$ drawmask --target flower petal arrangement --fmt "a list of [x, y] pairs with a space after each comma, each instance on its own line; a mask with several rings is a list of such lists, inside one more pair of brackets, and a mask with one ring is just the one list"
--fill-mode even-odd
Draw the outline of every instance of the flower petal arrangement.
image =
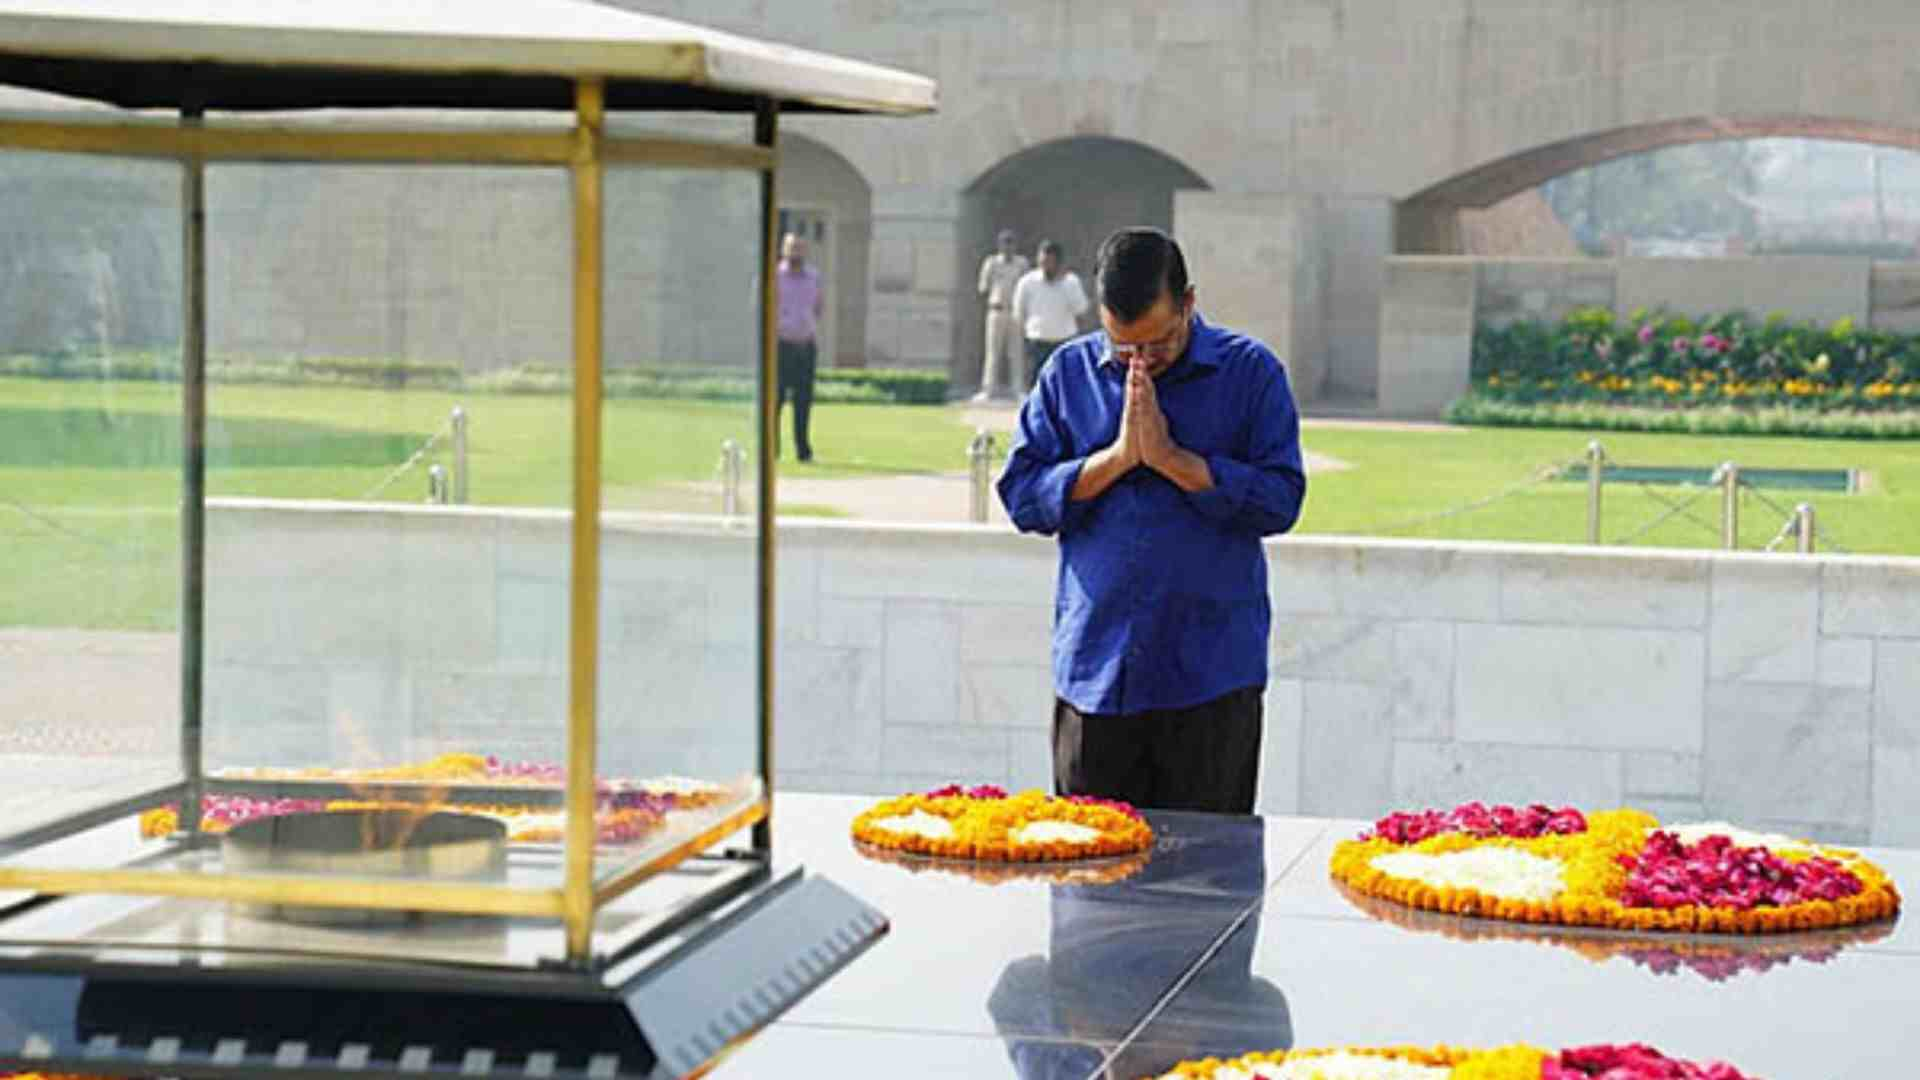
[[1882, 921], [1854, 926], [1745, 938], [1722, 935], [1705, 937], [1656, 932], [1593, 934], [1576, 927], [1464, 919], [1363, 895], [1341, 885], [1344, 898], [1370, 916], [1406, 930], [1465, 941], [1507, 941], [1530, 942], [1564, 948], [1597, 965], [1621, 959], [1663, 978], [1689, 972], [1715, 984], [1797, 963], [1825, 964], [1847, 949], [1881, 940], [1892, 934], [1893, 923]]
[[[507, 762], [493, 756], [450, 752], [421, 763], [378, 768], [230, 769], [217, 774], [223, 778], [343, 784], [359, 794], [351, 798], [271, 798], [212, 794], [202, 799], [201, 827], [209, 833], [223, 833], [239, 823], [261, 817], [307, 812], [422, 807], [478, 814], [499, 819], [508, 826], [510, 842], [529, 844], [560, 843], [564, 835], [565, 814], [553, 806], [463, 803], [451, 798], [462, 783], [514, 789], [561, 788], [565, 772], [557, 765], [528, 762]], [[669, 776], [643, 780], [601, 779], [598, 783], [596, 818], [600, 844], [640, 843], [666, 822], [669, 813], [708, 807], [726, 798], [729, 788], [709, 781]], [[142, 838], [155, 839], [178, 830], [179, 807], [165, 806], [145, 811], [138, 820]], [[412, 801], [394, 798], [402, 787], [424, 788], [428, 795]]]
[[1037, 790], [1013, 794], [990, 785], [965, 788], [956, 785], [884, 800], [858, 815], [852, 823], [852, 837], [874, 849], [968, 862], [1009, 863], [1066, 861], [1141, 853], [1150, 850], [1155, 836], [1141, 814], [1128, 804], [1083, 797], [1056, 797]]
[[1358, 838], [1338, 844], [1331, 860], [1331, 876], [1357, 894], [1429, 911], [1529, 923], [1659, 932], [1772, 934], [1864, 924], [1891, 917], [1900, 909], [1898, 889], [1882, 869], [1853, 851], [1717, 823], [1664, 827], [1652, 816], [1630, 808], [1586, 814], [1571, 808], [1486, 806], [1472, 802], [1450, 810], [1391, 814]]
[[1671, 1058], [1643, 1044], [1585, 1046], [1556, 1052], [1525, 1045], [1480, 1050], [1446, 1047], [1327, 1048], [1252, 1053], [1232, 1060], [1208, 1059], [1179, 1063], [1157, 1080], [1597, 1080], [1758, 1080], [1720, 1062], [1702, 1064]]

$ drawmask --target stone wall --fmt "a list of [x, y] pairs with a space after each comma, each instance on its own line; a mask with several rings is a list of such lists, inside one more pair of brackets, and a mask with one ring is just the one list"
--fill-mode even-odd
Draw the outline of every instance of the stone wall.
[[1330, 268], [1322, 238], [1323, 207], [1318, 199], [1277, 196], [1230, 196], [1204, 192], [1179, 192], [1174, 203], [1189, 267], [1205, 267], [1207, 278], [1195, 281], [1199, 304], [1208, 319], [1266, 342], [1285, 361], [1294, 393], [1306, 401], [1318, 397], [1328, 374], [1322, 364], [1327, 333], [1324, 315]]
[[1379, 411], [1387, 416], [1435, 417], [1468, 388], [1474, 327], [1477, 270], [1472, 260], [1425, 256], [1396, 256], [1387, 260], [1386, 281], [1381, 300], [1381, 332], [1377, 382]]
[[[1288, 537], [1268, 545], [1274, 618], [1260, 802], [1265, 812], [1373, 816], [1393, 807], [1477, 798], [1636, 805], [1675, 818], [1721, 817], [1848, 842], [1920, 844], [1920, 605], [1920, 560]], [[277, 754], [341, 759], [361, 741], [391, 756], [454, 743], [531, 756], [553, 752], [564, 701], [566, 521], [561, 513], [222, 501], [210, 512], [209, 746], [222, 761]], [[958, 779], [1028, 786], [1047, 783], [1050, 692], [1047, 658], [1055, 552], [1052, 542], [988, 527], [913, 527], [791, 520], [782, 523], [778, 562], [777, 782], [794, 790], [882, 793]], [[719, 769], [750, 759], [752, 600], [748, 537], [708, 519], [609, 519], [603, 702], [613, 733], [602, 749], [617, 768]]]

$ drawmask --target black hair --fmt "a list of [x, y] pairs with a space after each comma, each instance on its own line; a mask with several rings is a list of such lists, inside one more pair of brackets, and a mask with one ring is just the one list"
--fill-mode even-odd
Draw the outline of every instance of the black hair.
[[1056, 258], [1064, 258], [1064, 250], [1058, 242], [1051, 239], [1045, 239], [1038, 246], [1039, 255], [1053, 254]]
[[1153, 306], [1164, 292], [1177, 305], [1183, 301], [1189, 288], [1188, 270], [1179, 244], [1163, 231], [1149, 227], [1131, 227], [1114, 232], [1102, 242], [1096, 257], [1095, 277], [1099, 303], [1120, 320], [1129, 323], [1139, 318]]

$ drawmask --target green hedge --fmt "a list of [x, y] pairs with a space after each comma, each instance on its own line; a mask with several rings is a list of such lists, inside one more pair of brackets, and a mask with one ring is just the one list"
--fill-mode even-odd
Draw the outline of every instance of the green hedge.
[[1472, 359], [1472, 397], [1476, 403], [1524, 406], [1580, 403], [1638, 407], [1643, 410], [1770, 409], [1849, 416], [1920, 411], [1920, 335], [1858, 328], [1847, 318], [1828, 325], [1793, 321], [1778, 312], [1758, 322], [1741, 312], [1696, 320], [1661, 312], [1637, 311], [1624, 320], [1605, 309], [1581, 309], [1558, 323], [1527, 321], [1476, 330]]
[[[571, 391], [571, 370], [553, 365], [532, 364], [477, 376], [466, 376], [453, 364], [361, 358], [311, 358], [280, 360], [218, 357], [209, 360], [208, 377], [211, 382], [297, 385], [408, 386], [526, 394], [563, 394]], [[604, 378], [607, 396], [724, 401], [751, 401], [756, 381], [739, 369], [634, 366], [609, 368]], [[179, 381], [180, 365], [178, 353], [142, 352], [103, 357], [68, 354], [0, 356], [0, 376], [145, 381]], [[948, 378], [941, 372], [883, 369], [827, 369], [818, 371], [815, 399], [827, 403], [942, 404], [947, 400]]]
[[1689, 408], [1640, 406], [1571, 401], [1521, 403], [1489, 397], [1476, 390], [1452, 402], [1443, 416], [1450, 423], [1497, 427], [1566, 428], [1612, 431], [1632, 431], [1711, 435], [1774, 435], [1811, 437], [1920, 439], [1920, 410], [1867, 412], [1822, 411], [1788, 406], [1741, 408], [1723, 405], [1705, 405]]

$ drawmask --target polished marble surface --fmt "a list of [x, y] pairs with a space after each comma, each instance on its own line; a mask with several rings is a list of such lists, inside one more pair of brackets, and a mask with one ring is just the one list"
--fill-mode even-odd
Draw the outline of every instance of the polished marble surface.
[[[1901, 924], [1772, 938], [1665, 937], [1522, 927], [1387, 908], [1344, 893], [1325, 873], [1332, 844], [1364, 827], [1353, 821], [1151, 814], [1160, 840], [1148, 865], [1124, 880], [1104, 885], [1051, 884], [1037, 879], [985, 884], [946, 872], [879, 863], [854, 850], [846, 824], [869, 800], [784, 795], [776, 802], [776, 850], [856, 892], [892, 918], [890, 935], [722, 1066], [720, 1076], [896, 1077], [900, 1074], [1041, 1080], [1137, 1080], [1183, 1059], [1279, 1047], [1355, 1043], [1541, 1044], [1646, 1041], [1683, 1056], [1724, 1059], [1765, 1080], [1845, 1080], [1920, 1075], [1910, 1064], [1920, 1058], [1920, 930]], [[1920, 851], [1866, 851], [1900, 881], [1920, 880]]]
[[1292, 866], [1322, 829], [1320, 823], [1186, 814], [1152, 815], [1158, 841], [1147, 865], [1122, 880], [1107, 884], [1052, 884], [1043, 869], [1030, 878], [984, 883], [932, 867], [916, 869], [868, 858], [848, 836], [849, 821], [872, 800], [797, 795], [778, 798], [774, 820], [776, 850], [848, 889], [890, 916], [892, 930], [869, 952], [794, 1008], [786, 1022], [970, 1035], [1071, 1040], [1099, 1044], [1117, 1043], [1256, 905], [1273, 878]]

